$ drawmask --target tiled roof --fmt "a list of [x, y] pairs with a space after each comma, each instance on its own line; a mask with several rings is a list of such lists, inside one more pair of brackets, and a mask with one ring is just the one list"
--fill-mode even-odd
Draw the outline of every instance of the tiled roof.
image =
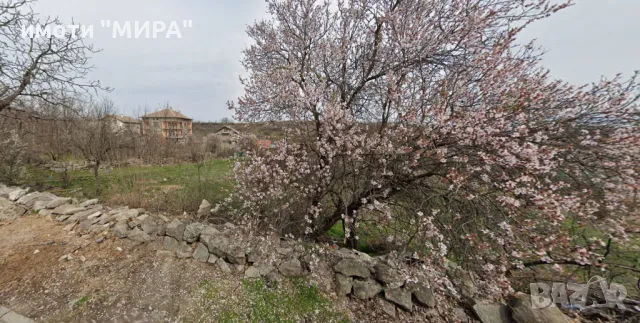
[[270, 140], [257, 140], [257, 143], [258, 147], [265, 149], [269, 149], [271, 146], [272, 141]]
[[162, 110], [151, 113], [144, 116], [141, 118], [178, 118], [180, 119], [193, 120], [177, 111], [172, 110], [171, 108], [167, 108]]

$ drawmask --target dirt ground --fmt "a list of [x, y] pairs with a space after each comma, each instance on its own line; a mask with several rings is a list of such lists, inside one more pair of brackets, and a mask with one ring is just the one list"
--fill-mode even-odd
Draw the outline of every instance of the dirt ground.
[[[233, 297], [233, 291], [241, 288], [242, 277], [223, 274], [212, 266], [191, 260], [183, 260], [155, 254], [162, 244], [158, 241], [138, 246], [127, 239], [110, 238], [101, 243], [96, 242], [95, 237], [83, 238], [63, 230], [61, 225], [48, 218], [30, 215], [14, 220], [0, 222], [0, 303], [27, 317], [43, 322], [111, 322], [210, 321], [199, 312], [198, 285], [205, 281], [214, 281]], [[59, 260], [65, 254], [73, 256], [71, 260]]]

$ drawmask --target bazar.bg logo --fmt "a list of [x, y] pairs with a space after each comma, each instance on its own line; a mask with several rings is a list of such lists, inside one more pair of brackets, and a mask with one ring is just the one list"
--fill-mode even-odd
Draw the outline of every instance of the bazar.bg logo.
[[[110, 29], [112, 38], [119, 38], [138, 39], [143, 38], [147, 39], [166, 38], [182, 38], [182, 29], [187, 28], [191, 28], [193, 24], [192, 20], [184, 20], [180, 23], [176, 21], [165, 22], [163, 21], [121, 21], [101, 20], [100, 27]], [[60, 39], [69, 37], [74, 38], [94, 38], [94, 25], [85, 25], [73, 24], [67, 25], [55, 24], [41, 25], [38, 24], [34, 25], [21, 25], [21, 36], [24, 38], [60, 38]]]
[[[608, 284], [605, 278], [595, 276], [589, 280], [587, 284], [567, 283], [551, 283], [539, 282], [530, 284], [531, 300], [533, 309], [540, 309], [558, 305], [565, 308], [584, 309], [589, 308], [600, 307], [613, 308], [617, 306], [620, 309], [625, 309], [623, 302], [627, 295], [627, 290], [623, 285], [615, 283]], [[594, 300], [589, 304], [587, 304], [588, 297], [590, 290], [590, 285], [592, 294], [599, 289], [605, 302], [598, 302]]]

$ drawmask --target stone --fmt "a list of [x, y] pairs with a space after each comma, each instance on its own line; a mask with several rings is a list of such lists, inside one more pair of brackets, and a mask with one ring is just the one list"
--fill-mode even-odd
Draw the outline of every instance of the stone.
[[137, 227], [137, 223], [136, 225], [135, 221], [128, 221], [127, 224], [129, 227], [129, 228], [133, 229]]
[[167, 224], [163, 219], [156, 215], [151, 215], [143, 221], [140, 226], [143, 231], [150, 235], [165, 235], [166, 228]]
[[203, 199], [199, 207], [199, 209], [197, 212], [197, 216], [201, 218], [210, 215], [212, 205], [207, 201]]
[[244, 265], [246, 262], [246, 256], [244, 251], [242, 247], [236, 246], [231, 246], [225, 251], [224, 252], [227, 259], [230, 263], [238, 265]]
[[228, 238], [224, 236], [220, 235], [213, 236], [209, 235], [201, 235], [200, 240], [202, 242], [208, 247], [210, 253], [212, 253], [220, 257], [225, 257], [226, 255], [225, 251], [230, 249], [230, 242]]
[[261, 259], [262, 261], [263, 254], [261, 250], [256, 248], [247, 253], [247, 261], [250, 263], [255, 263], [260, 261]]
[[211, 264], [215, 264], [219, 258], [219, 257], [213, 254], [209, 254], [209, 256], [207, 262]]
[[104, 242], [105, 240], [105, 238], [103, 237], [98, 238], [95, 242], [98, 244], [100, 244]]
[[[40, 206], [46, 206], [46, 202], [47, 203], [57, 197], [51, 193], [45, 192], [34, 192], [25, 195], [16, 201], [16, 203], [21, 204], [28, 208], [33, 208], [36, 202], [40, 202]], [[42, 208], [42, 207], [37, 210]]]
[[140, 229], [136, 227], [131, 231], [129, 232], [127, 237], [131, 240], [134, 241], [143, 243], [151, 241], [151, 237], [146, 233]]
[[277, 270], [273, 270], [264, 277], [266, 282], [271, 286], [275, 285], [279, 285], [283, 282], [284, 278]]
[[[353, 278], [344, 275], [339, 273], [336, 273], [335, 277], [336, 287], [336, 294], [340, 296], [344, 296], [350, 294], [351, 294], [353, 286]], [[395, 312], [395, 307], [394, 310]]]
[[195, 222], [197, 223], [192, 223], [185, 226], [184, 234], [183, 235], [183, 240], [189, 243], [192, 243], [198, 240], [205, 226], [201, 223], [199, 223]]
[[0, 306], [0, 318], [10, 311], [11, 310], [5, 307], [1, 306]]
[[14, 202], [18, 200], [27, 194], [26, 190], [20, 189], [16, 190], [15, 190], [9, 193], [8, 198], [10, 201]]
[[27, 209], [22, 206], [15, 204], [8, 200], [0, 197], [0, 220], [7, 219], [15, 219], [23, 215], [27, 212]]
[[355, 298], [364, 300], [373, 298], [382, 291], [382, 287], [379, 283], [372, 279], [368, 279], [364, 280], [353, 280], [353, 295]]
[[382, 283], [388, 288], [398, 288], [400, 287], [405, 283], [403, 278], [398, 271], [385, 264], [379, 263], [374, 266], [376, 280]]
[[90, 199], [80, 204], [80, 206], [85, 207], [93, 206], [94, 205], [98, 204], [99, 200], [100, 199]]
[[194, 251], [192, 255], [193, 258], [201, 262], [207, 262], [207, 261], [209, 257], [209, 253], [208, 249], [205, 245], [201, 243], [197, 243]]
[[58, 197], [56, 198], [55, 198], [46, 204], [46, 208], [49, 209], [53, 209], [58, 207], [62, 205], [71, 203], [71, 199], [69, 198]]
[[386, 299], [394, 303], [399, 306], [403, 309], [407, 311], [412, 312], [413, 308], [412, 297], [412, 293], [409, 291], [402, 288], [396, 288], [394, 289], [389, 289], [385, 290], [384, 295]]
[[[78, 212], [84, 210], [83, 208], [78, 209], [80, 208], [78, 206], [70, 204], [64, 204], [57, 207], [51, 211], [52, 214], [63, 215], [70, 215]], [[73, 212], [68, 212], [70, 211], [75, 211]]]
[[229, 274], [232, 272], [230, 266], [221, 258], [219, 258], [216, 262], [217, 267], [223, 272], [227, 274]]
[[96, 214], [94, 213], [98, 213], [102, 214], [99, 208], [93, 208], [84, 211], [78, 212], [74, 214], [66, 220], [68, 222], [83, 221], [87, 219], [91, 215]]
[[43, 209], [45, 209], [48, 202], [49, 201], [35, 201], [33, 207], [33, 211], [37, 212]]
[[89, 230], [90, 227], [94, 224], [98, 222], [98, 219], [94, 218], [93, 219], [89, 219], [85, 220], [80, 223], [80, 228], [85, 231]]
[[128, 237], [129, 231], [130, 230], [126, 222], [122, 221], [117, 223], [116, 224], [113, 230], [116, 237], [120, 238], [121, 239]]
[[67, 225], [63, 228], [63, 230], [68, 231], [72, 231], [77, 224], [77, 222], [72, 222], [74, 223], [71, 223]]
[[484, 304], [476, 303], [473, 307], [474, 312], [478, 317], [482, 323], [510, 323], [511, 321], [508, 308], [503, 304]]
[[532, 308], [532, 303], [530, 295], [518, 292], [508, 298], [508, 305], [511, 309], [511, 316], [515, 322], [529, 322], [552, 323], [568, 323], [570, 322], [566, 316], [562, 313], [558, 307], [549, 307], [538, 309]]
[[367, 266], [360, 262], [356, 260], [350, 259], [342, 259], [334, 266], [334, 270], [347, 276], [365, 278], [369, 278], [371, 274]]
[[173, 251], [177, 250], [179, 246], [179, 244], [178, 240], [172, 237], [166, 236], [165, 236], [163, 240], [163, 247], [168, 250]]
[[60, 215], [55, 218], [57, 222], [62, 222], [69, 218], [71, 216], [69, 215]]
[[255, 266], [250, 266], [252, 267], [247, 268], [244, 274], [244, 278], [246, 279], [257, 278], [261, 277], [259, 268]]
[[102, 214], [102, 212], [98, 211], [96, 212], [95, 212], [88, 216], [87, 219], [92, 219], [100, 217]]
[[143, 214], [134, 219], [135, 222], [139, 225], [145, 221], [151, 215], [147, 214]]
[[379, 305], [383, 312], [393, 318], [397, 317], [396, 316], [396, 306], [392, 303], [381, 298], [379, 300]]
[[182, 259], [191, 257], [193, 252], [192, 248], [185, 242], [184, 241], [180, 242], [179, 241], [178, 247], [176, 250], [176, 255], [177, 257]]
[[187, 226], [179, 220], [176, 219], [167, 225], [165, 234], [174, 238], [178, 240], [183, 240], [185, 228]]
[[244, 265], [236, 265], [238, 264], [234, 265], [233, 266], [236, 272], [240, 273], [244, 273], [245, 267]]
[[201, 233], [201, 237], [202, 235], [209, 236], [214, 236], [219, 235], [222, 233], [214, 227], [209, 225], [204, 225], [203, 229]]
[[296, 258], [292, 258], [291, 260], [281, 263], [278, 267], [278, 269], [283, 276], [288, 277], [298, 277], [303, 275], [304, 270], [303, 270], [301, 262]]
[[432, 291], [428, 288], [420, 284], [415, 283], [407, 284], [406, 288], [411, 291], [413, 296], [416, 300], [418, 304], [431, 308], [436, 307], [436, 300], [434, 295]]

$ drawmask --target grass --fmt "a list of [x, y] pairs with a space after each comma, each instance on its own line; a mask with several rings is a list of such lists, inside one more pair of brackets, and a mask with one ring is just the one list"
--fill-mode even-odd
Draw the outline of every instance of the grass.
[[37, 189], [45, 189], [57, 195], [73, 197], [90, 198], [98, 197], [105, 201], [136, 207], [143, 207], [151, 210], [173, 212], [195, 212], [203, 198], [214, 204], [225, 198], [229, 189], [233, 187], [233, 180], [231, 176], [232, 161], [225, 159], [207, 160], [200, 169], [200, 175], [196, 164], [181, 164], [161, 166], [131, 166], [108, 169], [101, 169], [99, 178], [100, 190], [96, 190], [96, 181], [91, 170], [78, 170], [70, 171], [68, 184], [64, 182], [61, 173], [33, 168], [28, 171], [30, 175], [25, 183]]
[[[271, 287], [262, 279], [244, 281], [242, 287], [234, 301], [228, 296], [229, 291], [221, 286], [219, 282], [205, 281], [198, 286], [197, 292], [201, 293], [200, 310], [189, 322], [203, 322], [207, 321], [226, 322], [298, 322], [302, 321], [319, 322], [348, 322], [347, 316], [335, 310], [331, 301], [324, 296], [319, 290], [306, 279], [298, 279], [286, 280], [282, 287]], [[227, 302], [221, 305], [221, 299]]]

